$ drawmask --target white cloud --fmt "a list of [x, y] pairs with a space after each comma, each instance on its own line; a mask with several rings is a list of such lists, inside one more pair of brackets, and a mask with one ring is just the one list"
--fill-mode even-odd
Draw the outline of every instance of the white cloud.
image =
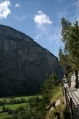
[[42, 41], [46, 42], [51, 45], [56, 44], [60, 45], [61, 43], [61, 28], [60, 27], [50, 26], [46, 25], [46, 26], [43, 27], [45, 28], [39, 29], [40, 28], [36, 29], [36, 32], [35, 41], [37, 41], [40, 42], [38, 41], [44, 42]]
[[[69, 19], [69, 20], [72, 24], [76, 21], [78, 21], [79, 23], [79, 0], [73, 1], [75, 0], [71, 0], [71, 5], [72, 9], [73, 10], [67, 11], [67, 17], [65, 17]], [[69, 7], [70, 9], [70, 4]]]
[[[45, 33], [47, 30], [47, 28], [51, 27], [52, 23], [52, 22], [47, 15], [45, 15], [42, 11], [38, 11], [38, 13], [39, 14], [35, 15], [34, 19], [33, 19], [36, 25], [37, 30], [39, 31], [40, 29], [41, 33], [39, 34]], [[37, 36], [37, 38], [38, 38], [38, 37]]]
[[7, 18], [7, 17], [11, 12], [9, 8], [10, 4], [11, 5], [9, 0], [4, 0], [6, 1], [1, 1], [0, 4], [0, 19]]
[[67, 17], [68, 13], [65, 9], [64, 11], [58, 11], [57, 16], [58, 19], [60, 19], [64, 17], [65, 19]]
[[60, 27], [50, 26], [52, 27], [48, 26], [50, 27], [47, 26], [46, 30], [44, 31], [41, 29], [37, 30], [39, 29], [36, 29], [36, 33], [35, 40], [37, 42], [45, 48], [47, 48], [47, 49], [51, 51], [49, 52], [51, 52], [57, 56], [58, 56], [58, 51], [60, 47], [61, 45], [62, 47], [62, 44], [61, 37], [62, 39], [61, 34], [61, 28]]
[[15, 4], [15, 7], [20, 7], [20, 4], [16, 3], [18, 4]]
[[26, 16], [12, 16], [19, 21], [22, 21], [26, 19], [28, 17]]
[[46, 42], [51, 45], [56, 44], [58, 44], [59, 45], [61, 41], [61, 31], [60, 27], [57, 27], [52, 25], [52, 21], [50, 20], [48, 16], [45, 15], [42, 11], [38, 11], [38, 15], [35, 15], [34, 20], [36, 24], [36, 32], [35, 41], [41, 42], [40, 41], [45, 43]]
[[50, 44], [54, 44], [54, 43], [58, 45], [60, 45], [61, 41], [61, 37], [62, 39], [61, 34], [61, 28], [59, 27], [52, 27], [49, 32], [48, 36], [47, 36]]
[[75, 5], [76, 9], [74, 17], [77, 21], [78, 20], [79, 23], [79, 0], [75, 3]]
[[52, 21], [50, 21], [49, 17], [42, 12], [43, 11], [38, 11], [38, 13], [39, 14], [35, 15], [34, 19], [35, 23], [39, 25], [48, 24], [52, 24]]
[[35, 38], [36, 40], [39, 39], [40, 35], [39, 33]]

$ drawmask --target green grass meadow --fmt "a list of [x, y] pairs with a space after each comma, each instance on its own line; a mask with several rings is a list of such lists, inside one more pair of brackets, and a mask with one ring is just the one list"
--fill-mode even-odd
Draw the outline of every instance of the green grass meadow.
[[[3, 105], [7, 108], [11, 108], [10, 109], [14, 110], [20, 106], [25, 106], [29, 103], [22, 103], [18, 104], [7, 104]], [[16, 97], [12, 98], [12, 99], [19, 100], [17, 99], [21, 100], [19, 99], [23, 98], [27, 100], [33, 97], [36, 97], [34, 96], [22, 96], [20, 97]], [[3, 119], [5, 117], [9, 117], [10, 115], [6, 112], [2, 113], [0, 113], [0, 119]], [[1, 101], [5, 99], [6, 99], [7, 103], [10, 99], [11, 101], [11, 98], [12, 97], [7, 97], [9, 98], [0, 98]], [[2, 107], [4, 106], [0, 106], [0, 110], [2, 110]], [[39, 96], [40, 98], [42, 97], [40, 96]]]
[[[25, 98], [27, 101], [30, 97], [31, 98], [36, 96], [18, 96], [20, 97], [16, 97], [12, 98], [17, 100], [18, 99]], [[7, 97], [5, 98], [0, 98], [0, 100], [6, 99], [7, 101], [11, 99], [11, 97]]]
[[7, 112], [3, 113], [0, 113], [0, 119], [3, 119], [5, 117], [9, 117], [10, 115], [9, 116]]
[[[13, 110], [19, 107], [20, 106], [25, 106], [26, 104], [27, 103], [23, 103], [19, 104], [13, 104], [9, 105], [11, 104], [7, 105], [9, 104], [5, 105], [4, 106], [7, 107], [8, 107]], [[1, 111], [3, 106], [1, 106], [0, 105], [0, 109]]]

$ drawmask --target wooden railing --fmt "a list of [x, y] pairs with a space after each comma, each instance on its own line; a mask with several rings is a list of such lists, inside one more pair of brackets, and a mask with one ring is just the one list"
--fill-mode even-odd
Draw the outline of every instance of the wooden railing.
[[79, 100], [77, 96], [72, 92], [67, 91], [66, 87], [64, 90], [64, 93], [66, 104], [68, 108], [70, 113], [71, 119], [79, 119], [79, 106], [78, 102]]

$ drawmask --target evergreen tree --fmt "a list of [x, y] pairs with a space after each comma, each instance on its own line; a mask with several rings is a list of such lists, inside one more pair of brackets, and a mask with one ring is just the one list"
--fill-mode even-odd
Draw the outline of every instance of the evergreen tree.
[[60, 46], [59, 53], [59, 61], [61, 65], [64, 69], [64, 72], [68, 72], [70, 69], [70, 64], [68, 59], [68, 55], [66, 51], [63, 52], [63, 51]]
[[68, 51], [69, 52], [70, 60], [71, 60], [72, 66], [75, 70], [76, 80], [76, 88], [78, 88], [78, 77], [79, 63], [79, 29], [78, 22], [75, 22], [74, 25], [69, 27], [67, 32], [66, 35], [68, 40], [67, 41], [65, 47]]
[[62, 28], [61, 32], [62, 36], [62, 41], [65, 42], [67, 40], [66, 35], [66, 33], [68, 29], [71, 24], [71, 23], [64, 18], [61, 19]]
[[78, 64], [79, 60], [79, 31], [78, 22], [75, 22], [74, 26], [70, 26], [66, 34], [67, 38], [68, 39], [66, 43], [65, 48], [68, 50], [71, 61], [73, 63], [73, 67], [76, 69], [79, 69], [79, 62]]
[[60, 46], [58, 57], [59, 55], [59, 60], [61, 64], [61, 62], [63, 52]]
[[[74, 67], [76, 78], [76, 88], [78, 88], [78, 77], [79, 63], [78, 64], [79, 60], [79, 29], [78, 22], [75, 22], [74, 25], [69, 24], [71, 25], [68, 24], [68, 28], [66, 25], [66, 28], [64, 28], [68, 21], [66, 20], [64, 20], [64, 22], [60, 22], [63, 23], [62, 26], [62, 33], [63, 41], [65, 41], [65, 50], [69, 51], [68, 52], [69, 59], [71, 63], [72, 67], [73, 69]], [[62, 20], [63, 21], [63, 18]]]
[[58, 85], [59, 81], [58, 77], [54, 71], [53, 71], [51, 75], [48, 77], [47, 78], [44, 82], [41, 87], [43, 88], [41, 88], [42, 92], [41, 90], [42, 99], [44, 99], [42, 101], [43, 107], [46, 107], [50, 102], [51, 97], [53, 96], [53, 92], [52, 92], [56, 85]]

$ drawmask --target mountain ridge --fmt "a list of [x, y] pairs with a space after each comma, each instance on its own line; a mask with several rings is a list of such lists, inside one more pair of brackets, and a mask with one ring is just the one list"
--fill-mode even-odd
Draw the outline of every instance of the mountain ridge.
[[[2, 36], [1, 32], [6, 33], [4, 31], [12, 30], [13, 31], [10, 33], [15, 34], [13, 32], [15, 32], [23, 35], [20, 36], [24, 36], [24, 38], [27, 36], [29, 38], [35, 43], [42, 48], [46, 50], [50, 53], [52, 54], [51, 55], [52, 55], [56, 57], [57, 56], [53, 55], [50, 51], [45, 48], [44, 48], [39, 44], [32, 39], [31, 37], [20, 31], [16, 30], [16, 29], [9, 26], [7, 26], [0, 24], [0, 36]], [[13, 38], [12, 35], [9, 34], [7, 35], [2, 34], [6, 37], [9, 37]], [[3, 28], [4, 26], [4, 30], [1, 30], [1, 26]], [[14, 34], [13, 36], [15, 37]], [[22, 40], [21, 37], [20, 39]], [[18, 38], [18, 37], [17, 36], [17, 38]]]
[[[17, 94], [24, 94], [35, 93], [39, 92], [40, 88], [40, 84], [43, 83], [46, 78], [47, 75], [49, 75], [54, 71], [56, 72], [60, 79], [62, 79], [63, 72], [61, 67], [58, 61], [58, 58], [51, 53], [46, 49], [41, 46], [37, 43], [31, 38], [25, 34], [15, 29], [4, 25], [0, 25], [0, 86], [1, 84], [0, 90], [2, 90], [4, 86], [5, 87], [1, 94], [1, 95], [4, 94], [8, 95]], [[19, 91], [20, 89], [20, 93]]]

